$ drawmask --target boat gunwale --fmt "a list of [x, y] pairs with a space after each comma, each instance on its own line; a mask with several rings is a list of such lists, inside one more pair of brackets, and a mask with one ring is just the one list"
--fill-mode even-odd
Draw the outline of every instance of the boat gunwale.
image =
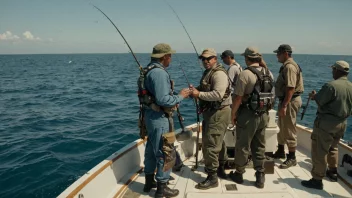
[[[140, 139], [136, 141], [135, 140], [135, 144], [127, 145], [119, 150], [124, 150], [124, 151], [120, 153], [112, 159], [107, 162], [94, 172], [87, 178], [81, 182], [78, 186], [69, 193], [66, 197], [71, 198], [72, 198], [78, 194], [84, 187], [94, 179], [108, 167], [111, 165], [120, 158], [132, 150], [139, 147], [140, 145], [144, 144], [147, 140], [147, 138], [143, 139], [145, 140]], [[86, 173], [88, 173], [93, 169], [97, 167], [95, 166]], [[74, 184], [74, 183], [79, 181], [79, 179], [72, 184], [68, 187], [68, 188]], [[107, 159], [111, 158], [111, 156], [107, 158]]]
[[[109, 166], [129, 152], [138, 147], [147, 141], [147, 138], [143, 139], [145, 140], [140, 139], [136, 140], [134, 144], [130, 145], [126, 145], [126, 146], [120, 149], [120, 150], [124, 150], [124, 151], [120, 153], [112, 159], [107, 162], [101, 167], [80, 183], [76, 188], [71, 191], [67, 197], [72, 198], [76, 195], [90, 182], [102, 172]], [[122, 192], [123, 192], [127, 185], [132, 182], [138, 173], [138, 172], [142, 171], [142, 167], [140, 170], [136, 172], [133, 176], [120, 187], [114, 197], [116, 197]], [[305, 132], [310, 134], [312, 133], [312, 129], [308, 127], [306, 127], [302, 125], [297, 124], [296, 127], [302, 130], [299, 131]], [[343, 142], [341, 140], [338, 145], [339, 145], [351, 152], [352, 152], [352, 148]], [[345, 180], [339, 173], [338, 176], [348, 187], [352, 189], [352, 184]], [[193, 129], [196, 124], [192, 124], [188, 126], [186, 127], [192, 129]], [[74, 184], [74, 183], [79, 181], [80, 180], [76, 180], [73, 184], [71, 184], [68, 188]], [[97, 167], [95, 166], [86, 173]], [[111, 158], [111, 156], [107, 158], [107, 159]]]

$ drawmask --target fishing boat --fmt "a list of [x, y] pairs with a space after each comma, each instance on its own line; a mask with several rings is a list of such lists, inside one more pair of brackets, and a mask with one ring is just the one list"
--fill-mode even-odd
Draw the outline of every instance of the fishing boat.
[[[352, 197], [352, 177], [348, 176], [347, 171], [352, 169], [352, 161], [347, 159], [352, 156], [352, 148], [346, 142], [340, 141], [339, 145], [339, 155], [338, 182], [333, 182], [326, 178], [323, 179], [324, 189], [320, 190], [306, 188], [301, 185], [301, 180], [309, 180], [311, 176], [310, 172], [312, 167], [311, 162], [311, 138], [312, 129], [306, 127], [301, 125], [297, 125], [298, 135], [298, 145], [296, 155], [298, 163], [297, 165], [288, 169], [280, 169], [279, 166], [283, 160], [274, 160], [272, 172], [265, 175], [266, 182], [263, 189], [259, 189], [254, 186], [255, 177], [253, 168], [247, 167], [244, 176], [244, 184], [237, 184], [230, 180], [219, 178], [219, 186], [208, 190], [200, 190], [195, 188], [196, 184], [202, 181], [206, 178], [202, 161], [202, 151], [199, 149], [199, 165], [197, 169], [193, 171], [192, 168], [195, 164], [195, 157], [197, 141], [197, 123], [185, 127], [194, 133], [188, 138], [179, 139], [175, 144], [176, 149], [180, 154], [183, 161], [184, 165], [180, 171], [170, 174], [175, 179], [169, 181], [169, 187], [180, 190], [178, 197], [183, 198], [212, 198], [216, 197], [227, 198], [233, 197], [240, 198], [268, 197], [275, 198], [297, 198], [301, 197], [305, 198], [316, 197], [338, 197], [343, 198]], [[57, 197], [62, 198], [108, 198], [112, 197], [133, 198], [154, 197], [155, 189], [148, 193], [143, 192], [143, 188], [145, 180], [143, 170], [144, 152], [147, 140], [138, 139], [117, 151], [83, 175]], [[278, 128], [275, 121], [276, 115], [276, 111], [271, 110], [270, 115], [271, 121], [266, 129], [266, 152], [274, 152], [276, 149]], [[235, 142], [235, 130], [230, 129], [226, 134], [225, 138], [227, 147], [231, 150], [234, 146]], [[201, 132], [198, 143], [202, 142]], [[232, 170], [226, 170], [228, 174]]]

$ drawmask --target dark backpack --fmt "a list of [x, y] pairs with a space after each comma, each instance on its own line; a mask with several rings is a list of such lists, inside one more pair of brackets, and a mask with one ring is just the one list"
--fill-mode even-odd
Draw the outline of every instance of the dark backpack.
[[263, 68], [262, 71], [260, 71], [253, 67], [249, 67], [245, 69], [250, 71], [257, 76], [257, 80], [253, 90], [247, 102], [249, 109], [250, 109], [256, 112], [256, 114], [262, 114], [272, 109], [274, 105], [274, 99], [275, 101], [273, 90], [274, 85], [274, 81], [270, 74], [269, 70], [267, 68]]
[[140, 104], [140, 105], [144, 105], [148, 106], [152, 104], [154, 101], [155, 100], [153, 95], [147, 91], [147, 90], [144, 84], [145, 82], [144, 83], [147, 74], [152, 70], [156, 68], [159, 68], [164, 70], [164, 68], [158, 65], [153, 64], [148, 66], [141, 71], [140, 70], [140, 75], [137, 82], [138, 88], [138, 96]]

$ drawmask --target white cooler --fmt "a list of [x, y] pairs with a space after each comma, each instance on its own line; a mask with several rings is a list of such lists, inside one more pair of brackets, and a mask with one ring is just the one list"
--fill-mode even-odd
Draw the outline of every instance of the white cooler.
[[[275, 152], [277, 148], [277, 135], [279, 131], [279, 129], [277, 125], [275, 120], [276, 118], [276, 111], [274, 110], [270, 110], [269, 112], [269, 116], [270, 118], [267, 127], [265, 131], [265, 135], [266, 143], [265, 148], [266, 146], [266, 152]], [[236, 139], [236, 129], [230, 130], [230, 128], [229, 127], [224, 137], [224, 141], [227, 147], [233, 148], [235, 147]]]

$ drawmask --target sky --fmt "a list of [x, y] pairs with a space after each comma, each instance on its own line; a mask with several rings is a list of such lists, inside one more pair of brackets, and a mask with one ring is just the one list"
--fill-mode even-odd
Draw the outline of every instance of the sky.
[[[0, 54], [34, 54], [79, 53], [127, 53], [128, 49], [121, 37], [107, 19], [89, 3], [94, 4], [104, 11], [118, 27], [132, 48], [135, 53], [150, 53], [154, 45], [161, 42], [170, 44], [178, 53], [190, 53], [194, 52], [193, 46], [177, 18], [164, 0], [0, 0]], [[183, 22], [193, 41], [198, 52], [205, 48], [215, 48], [219, 53], [228, 49], [240, 54], [247, 46], [257, 46], [262, 53], [271, 53], [281, 44], [290, 44], [296, 54], [323, 54], [352, 55], [352, 10], [352, 0], [346, 0], [250, 0], [167, 0], [174, 8]]]

